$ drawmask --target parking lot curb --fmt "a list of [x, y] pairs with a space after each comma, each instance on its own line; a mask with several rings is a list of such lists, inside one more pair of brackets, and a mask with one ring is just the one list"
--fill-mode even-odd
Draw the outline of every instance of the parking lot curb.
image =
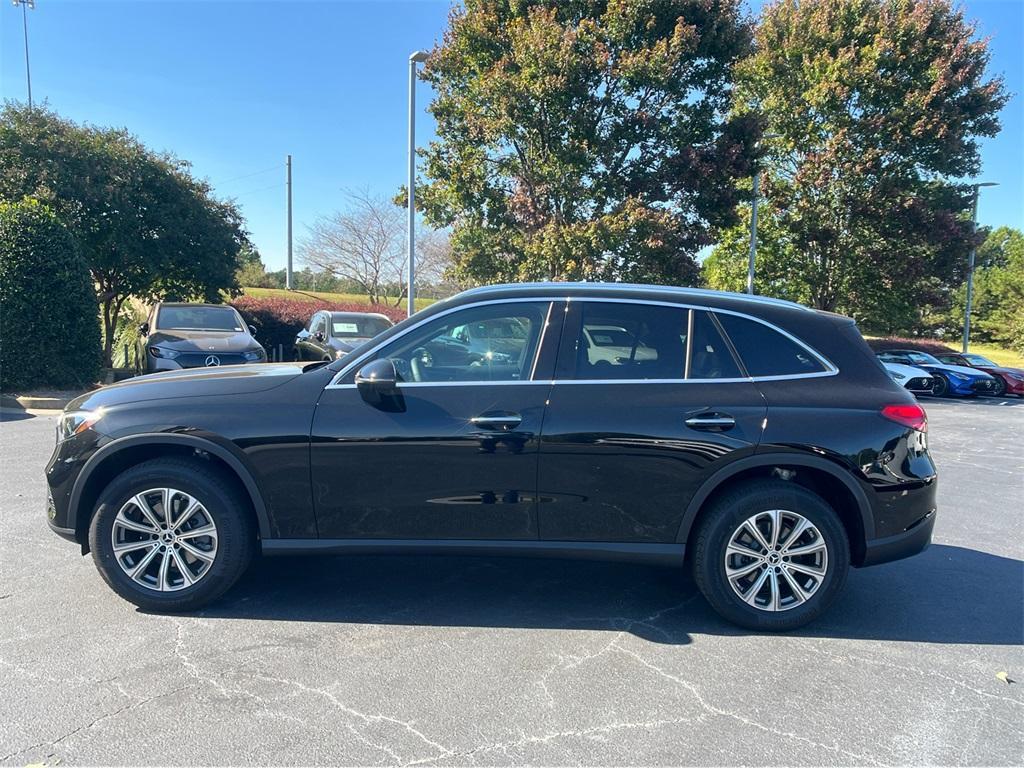
[[54, 397], [28, 396], [18, 396], [3, 394], [0, 398], [0, 407], [24, 410], [48, 410], [59, 411], [64, 409], [70, 401], [74, 399], [77, 395]]

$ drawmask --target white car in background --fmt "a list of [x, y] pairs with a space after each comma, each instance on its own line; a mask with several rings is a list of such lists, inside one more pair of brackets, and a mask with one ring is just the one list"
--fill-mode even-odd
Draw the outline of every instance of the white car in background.
[[880, 361], [893, 380], [914, 394], [933, 394], [934, 379], [929, 372], [919, 368], [903, 364]]

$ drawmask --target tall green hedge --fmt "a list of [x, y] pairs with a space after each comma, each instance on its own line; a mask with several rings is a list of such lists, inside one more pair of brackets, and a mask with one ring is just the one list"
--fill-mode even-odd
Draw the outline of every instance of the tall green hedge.
[[52, 210], [37, 200], [27, 198], [18, 202], [0, 202], [0, 390], [11, 392], [38, 387], [84, 387], [96, 382], [100, 372], [101, 348], [97, 301], [87, 266], [80, 256], [74, 239]]

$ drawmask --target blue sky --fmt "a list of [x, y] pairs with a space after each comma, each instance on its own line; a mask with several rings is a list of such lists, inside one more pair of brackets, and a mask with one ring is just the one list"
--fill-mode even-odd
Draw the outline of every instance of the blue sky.
[[[432, 47], [443, 35], [450, 3], [446, 0], [411, 2], [267, 2], [107, 0], [36, 0], [37, 8], [28, 14], [33, 96], [74, 120], [128, 128], [152, 148], [168, 150], [192, 162], [196, 174], [208, 178], [220, 196], [236, 198], [245, 214], [255, 242], [271, 269], [285, 265], [284, 155], [292, 153], [296, 235], [318, 216], [340, 207], [344, 189], [365, 188], [391, 195], [405, 179], [406, 157], [407, 57], [412, 50]], [[1015, 97], [1003, 112], [1003, 133], [982, 145], [984, 167], [980, 179], [999, 182], [1001, 186], [983, 190], [978, 217], [983, 224], [1024, 227], [1024, 55], [1024, 0], [971, 0], [963, 5], [969, 18], [977, 19], [980, 34], [992, 38], [991, 72], [1003, 74]], [[0, 5], [0, 90], [5, 98], [26, 99], [21, 11], [5, 0]], [[423, 109], [432, 95], [428, 86], [418, 85], [418, 143], [429, 141], [434, 124]]]

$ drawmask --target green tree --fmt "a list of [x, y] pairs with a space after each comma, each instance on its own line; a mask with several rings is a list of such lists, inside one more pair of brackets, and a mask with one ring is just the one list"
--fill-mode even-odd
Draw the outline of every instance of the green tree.
[[998, 113], [1007, 98], [1000, 78], [986, 79], [987, 45], [948, 0], [779, 0], [765, 7], [755, 37], [755, 53], [738, 68], [738, 111], [760, 114], [765, 125], [763, 187], [765, 224], [784, 230], [788, 249], [763, 252], [765, 268], [788, 274], [815, 307], [842, 311], [886, 327], [918, 323], [914, 308], [930, 301], [949, 301], [949, 287], [958, 283], [972, 232], [964, 214], [970, 191], [947, 180], [973, 175], [979, 167], [977, 136], [994, 136], [999, 130]]
[[[1024, 232], [1006, 226], [991, 231], [977, 252], [972, 307], [971, 340], [979, 342], [989, 342], [1011, 347], [1024, 354]], [[953, 329], [962, 327], [966, 300], [966, 286], [962, 285], [957, 292], [950, 316], [950, 325]]]
[[749, 173], [748, 158], [758, 127], [750, 116], [728, 117], [733, 66], [749, 49], [749, 28], [736, 0], [589, 0], [555, 1], [469, 0], [450, 17], [450, 27], [423, 72], [437, 93], [430, 109], [436, 120], [438, 139], [424, 151], [426, 183], [419, 198], [429, 223], [450, 228], [454, 277], [471, 281], [532, 279], [621, 279], [691, 284], [700, 278], [694, 255], [712, 240], [716, 230], [735, 221], [736, 179]]
[[208, 185], [192, 177], [187, 163], [170, 155], [154, 153], [125, 131], [79, 125], [39, 106], [31, 110], [8, 103], [0, 114], [0, 199], [13, 200], [32, 194], [49, 204], [71, 230], [90, 269], [95, 284], [103, 322], [105, 363], [111, 365], [111, 349], [121, 308], [131, 295], [146, 300], [195, 298], [219, 302], [222, 291], [236, 291], [235, 275], [241, 250], [248, 242], [239, 211], [233, 204], [215, 200]]
[[75, 239], [49, 208], [37, 200], [27, 199], [17, 202], [0, 202], [0, 383], [1, 388], [8, 391], [41, 386], [86, 386], [95, 382], [99, 374], [101, 349], [96, 300], [87, 266], [78, 251]]

